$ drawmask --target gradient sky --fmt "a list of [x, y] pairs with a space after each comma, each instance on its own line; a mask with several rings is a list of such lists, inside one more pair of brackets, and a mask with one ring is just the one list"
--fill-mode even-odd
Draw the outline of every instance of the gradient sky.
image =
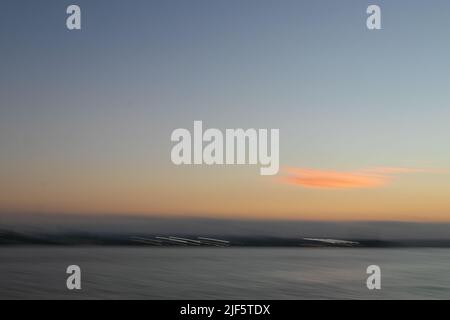
[[[0, 15], [0, 212], [91, 213], [189, 215], [229, 218], [340, 220], [395, 220], [450, 221], [450, 89], [450, 41], [450, 1], [344, 1], [256, 0], [48, 1], [2, 0]], [[174, 166], [170, 160], [170, 133], [177, 128], [192, 128], [194, 120], [202, 120], [207, 128], [280, 128], [280, 172], [278, 177], [259, 176], [259, 166]], [[74, 2], [82, 8], [82, 31], [67, 31], [65, 8]], [[382, 9], [382, 31], [369, 31], [366, 27], [366, 9], [369, 4], [379, 4]]]

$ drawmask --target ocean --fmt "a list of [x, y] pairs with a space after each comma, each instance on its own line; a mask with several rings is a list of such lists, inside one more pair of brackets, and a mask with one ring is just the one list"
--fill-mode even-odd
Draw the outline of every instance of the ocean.
[[[227, 248], [133, 247], [0, 247], [0, 299], [450, 299], [450, 249], [402, 249], [322, 248], [247, 248], [231, 247]], [[66, 268], [70, 265], [78, 265], [81, 269], [81, 290], [68, 290], [66, 286]], [[366, 270], [369, 265], [378, 265], [381, 269], [381, 290], [368, 290], [366, 284]]]

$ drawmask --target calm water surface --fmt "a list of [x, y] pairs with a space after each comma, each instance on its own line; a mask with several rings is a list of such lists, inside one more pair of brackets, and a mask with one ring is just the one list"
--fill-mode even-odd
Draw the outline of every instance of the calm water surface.
[[[73, 247], [2, 247], [0, 251], [0, 299], [7, 299], [450, 299], [450, 249], [332, 249], [280, 248], [139, 248], [117, 247]], [[66, 267], [74, 263], [82, 268], [82, 291], [68, 291], [66, 287]], [[380, 265], [382, 272], [382, 290], [370, 292], [366, 287], [366, 267], [372, 264]]]

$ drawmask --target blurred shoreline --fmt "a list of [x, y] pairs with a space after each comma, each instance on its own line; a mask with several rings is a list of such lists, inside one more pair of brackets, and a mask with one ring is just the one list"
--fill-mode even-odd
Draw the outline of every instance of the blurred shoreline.
[[287, 237], [261, 236], [237, 236], [217, 235], [213, 237], [203, 237], [199, 235], [189, 234], [147, 234], [109, 233], [86, 233], [82, 232], [64, 233], [43, 233], [19, 232], [8, 230], [0, 230], [0, 247], [9, 246], [125, 246], [148, 247], [226, 247], [288, 247], [309, 248], [332, 247], [355, 248], [410, 248], [419, 247], [442, 248], [450, 248], [450, 239], [396, 239], [388, 240], [366, 239], [339, 239], [321, 238]]

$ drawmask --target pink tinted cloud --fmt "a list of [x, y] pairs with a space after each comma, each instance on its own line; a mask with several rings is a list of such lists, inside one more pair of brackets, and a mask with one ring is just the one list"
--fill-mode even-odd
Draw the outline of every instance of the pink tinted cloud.
[[291, 168], [293, 167], [284, 169], [285, 176], [281, 178], [281, 182], [308, 188], [346, 189], [377, 188], [385, 186], [392, 180], [394, 176], [401, 174], [405, 174], [425, 172], [430, 172], [425, 169], [393, 167], [382, 167], [352, 171], [321, 170], [304, 168]]

